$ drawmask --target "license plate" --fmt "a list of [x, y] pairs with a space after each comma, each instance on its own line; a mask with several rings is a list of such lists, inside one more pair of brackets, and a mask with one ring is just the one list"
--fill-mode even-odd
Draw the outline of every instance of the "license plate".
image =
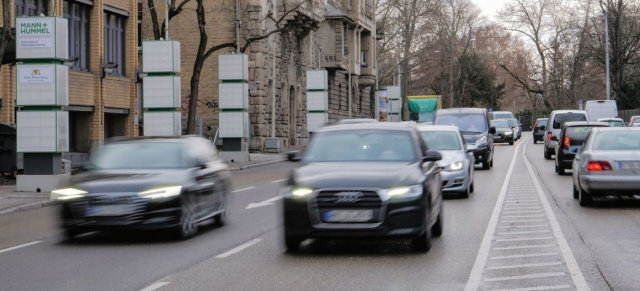
[[100, 206], [94, 206], [87, 209], [86, 216], [117, 216], [130, 214], [132, 211], [132, 207], [129, 205], [104, 205]]
[[324, 222], [365, 222], [370, 221], [373, 217], [373, 210], [332, 210], [324, 213], [323, 218]]
[[627, 169], [634, 170], [639, 170], [640, 168], [640, 161], [628, 161], [624, 162], [618, 162], [619, 166], [620, 169], [627, 170]]

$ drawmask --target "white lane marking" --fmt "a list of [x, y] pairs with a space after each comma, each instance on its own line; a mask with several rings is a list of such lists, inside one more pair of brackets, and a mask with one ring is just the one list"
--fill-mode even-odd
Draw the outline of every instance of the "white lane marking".
[[526, 155], [525, 154], [527, 145], [525, 145], [522, 156], [531, 178], [547, 213], [551, 226], [559, 245], [562, 254], [577, 290], [590, 290], [578, 264], [565, 238], [554, 213], [543, 191], [539, 181]]
[[270, 182], [272, 183], [277, 183], [287, 180], [286, 177], [285, 179], [281, 179], [273, 181]]
[[226, 252], [215, 257], [216, 258], [224, 258], [228, 257], [245, 249], [261, 241], [263, 239], [254, 239], [250, 241], [249, 241], [230, 250]]
[[518, 255], [502, 256], [498, 256], [492, 257], [489, 259], [494, 260], [510, 259], [519, 258], [525, 258], [536, 257], [551, 256], [555, 256], [559, 254], [555, 252], [551, 252], [553, 253], [544, 253], [532, 254]]
[[39, 243], [43, 242], [41, 241], [34, 241], [32, 242], [31, 242], [19, 245], [16, 246], [3, 249], [0, 250], [0, 253], [6, 252], [17, 249], [25, 247]]
[[505, 209], [503, 210], [533, 210], [542, 209], [542, 206], [508, 206], [503, 208]]
[[501, 232], [497, 234], [500, 235], [506, 235], [519, 234], [523, 234], [540, 233], [547, 233], [551, 231], [547, 230], [544, 230], [542, 231], [528, 231], [510, 232]]
[[521, 215], [519, 216], [513, 215], [509, 216], [502, 216], [502, 218], [530, 218], [545, 217], [545, 215]]
[[235, 193], [247, 190], [254, 189], [255, 187], [256, 186], [251, 186], [249, 187], [248, 187], [232, 191], [232, 193]]
[[170, 284], [170, 282], [157, 282], [140, 290], [141, 291], [152, 291], [162, 287], [166, 285]]
[[542, 210], [538, 210], [540, 211], [509, 211], [508, 212], [506, 211], [502, 213], [506, 214], [511, 214], [528, 213], [541, 213], [545, 212]]
[[548, 222], [547, 220], [541, 219], [537, 219], [533, 220], [504, 220], [499, 223], [519, 223], [524, 222], [528, 223], [533, 222]]
[[554, 247], [558, 245], [554, 244], [543, 244], [541, 245], [529, 245], [521, 246], [503, 247], [495, 248], [492, 250], [505, 250], [520, 249], [524, 249], [543, 248]]
[[506, 202], [505, 205], [514, 206], [528, 206], [537, 205], [541, 205], [540, 203], [536, 201], [537, 202], [531, 201], [515, 201], [513, 202]]
[[489, 278], [484, 279], [483, 281], [488, 282], [502, 281], [513, 280], [527, 279], [546, 278], [551, 277], [566, 276], [566, 273], [562, 272], [554, 272], [552, 273], [543, 273], [533, 274], [514, 276], [501, 277]]
[[559, 261], [556, 262], [542, 263], [529, 264], [511, 265], [502, 266], [488, 267], [487, 268], [487, 269], [492, 270], [506, 269], [521, 268], [534, 267], [551, 266], [560, 265], [563, 263]]
[[505, 289], [493, 290], [496, 291], [532, 291], [547, 290], [551, 290], [568, 289], [572, 287], [569, 285], [555, 285], [553, 286], [543, 286], [531, 287], [523, 288], [509, 289]]
[[518, 152], [523, 143], [520, 143], [516, 148], [500, 191], [498, 199], [496, 203], [480, 247], [473, 267], [468, 281], [465, 287], [465, 291], [473, 291], [477, 290], [482, 280], [482, 274], [491, 250], [491, 244], [494, 239], [494, 233], [498, 224], [503, 205], [509, 184], [510, 179], [513, 173]]
[[282, 196], [278, 196], [271, 198], [261, 202], [255, 203], [251, 203], [244, 209], [248, 209], [266, 206], [273, 205], [273, 202], [277, 201], [283, 198]]
[[502, 242], [515, 241], [519, 241], [536, 240], [542, 240], [553, 239], [553, 237], [535, 237], [531, 238], [523, 238], [505, 239], [497, 239], [496, 242]]
[[524, 228], [541, 227], [545, 227], [550, 226], [547, 224], [543, 224], [539, 225], [527, 225], [509, 226], [502, 226], [498, 227], [499, 229], [516, 228]]

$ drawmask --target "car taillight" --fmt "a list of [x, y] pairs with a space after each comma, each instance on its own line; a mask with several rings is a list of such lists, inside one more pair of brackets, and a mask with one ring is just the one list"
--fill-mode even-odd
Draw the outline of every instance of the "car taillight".
[[564, 144], [564, 148], [565, 150], [569, 150], [570, 148], [570, 141], [569, 137], [564, 137], [563, 144]]
[[587, 170], [590, 171], [608, 171], [612, 170], [612, 168], [609, 162], [605, 161], [590, 161], [587, 165]]
[[552, 133], [553, 132], [549, 131], [547, 133], [547, 140], [550, 141], [551, 141], [551, 137]]

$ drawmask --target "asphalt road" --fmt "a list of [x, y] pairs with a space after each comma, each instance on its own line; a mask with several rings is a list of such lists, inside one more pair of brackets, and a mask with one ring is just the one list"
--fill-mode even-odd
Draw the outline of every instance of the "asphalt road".
[[[221, 228], [205, 225], [200, 235], [186, 241], [171, 241], [160, 235], [143, 233], [112, 235], [97, 233], [87, 235], [73, 242], [63, 241], [56, 217], [56, 208], [52, 207], [0, 216], [0, 290], [314, 290], [323, 289], [370, 290], [461, 290], [512, 289], [545, 286], [559, 289], [636, 290], [640, 283], [640, 204], [627, 201], [608, 202], [593, 208], [582, 208], [572, 197], [570, 176], [559, 176], [554, 173], [553, 162], [543, 160], [541, 144], [533, 145], [525, 133], [515, 146], [497, 145], [494, 168], [488, 171], [477, 168], [475, 190], [469, 199], [448, 198], [444, 206], [444, 235], [434, 240], [432, 251], [424, 254], [413, 252], [407, 241], [325, 240], [307, 240], [297, 254], [286, 253], [283, 244], [278, 188], [295, 163], [280, 163], [233, 173], [234, 187], [231, 222]], [[515, 239], [518, 244], [502, 244], [501, 235], [509, 231], [507, 243]], [[531, 223], [528, 227], [517, 223]], [[580, 285], [582, 277], [586, 285]]]

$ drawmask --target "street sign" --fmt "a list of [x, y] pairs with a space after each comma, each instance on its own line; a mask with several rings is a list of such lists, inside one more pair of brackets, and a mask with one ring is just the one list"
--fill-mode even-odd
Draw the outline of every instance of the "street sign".
[[579, 99], [579, 110], [583, 110], [583, 99]]

